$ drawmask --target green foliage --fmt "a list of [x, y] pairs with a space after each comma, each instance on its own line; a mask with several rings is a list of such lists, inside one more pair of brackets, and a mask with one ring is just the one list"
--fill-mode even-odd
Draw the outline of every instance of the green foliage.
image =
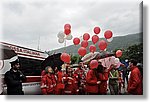
[[127, 55], [129, 59], [136, 59], [138, 62], [143, 63], [143, 43], [141, 43], [137, 45], [136, 44], [132, 46], [129, 46], [126, 51], [126, 57]]
[[76, 64], [80, 62], [81, 61], [81, 57], [78, 55], [72, 55], [71, 58], [71, 64]]
[[[123, 52], [123, 54], [120, 58], [120, 60], [131, 59], [136, 59], [138, 62], [143, 63], [143, 43], [139, 43], [141, 44], [135, 44], [131, 46], [130, 46], [126, 49], [122, 50]], [[114, 52], [118, 50], [117, 48]]]

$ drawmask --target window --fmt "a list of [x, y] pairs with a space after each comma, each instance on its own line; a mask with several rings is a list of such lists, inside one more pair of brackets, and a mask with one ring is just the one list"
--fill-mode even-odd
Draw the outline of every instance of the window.
[[41, 62], [43, 61], [39, 60], [33, 59], [21, 57], [19, 57], [20, 62], [21, 70], [26, 76], [40, 76], [41, 74], [42, 69], [41, 68]]

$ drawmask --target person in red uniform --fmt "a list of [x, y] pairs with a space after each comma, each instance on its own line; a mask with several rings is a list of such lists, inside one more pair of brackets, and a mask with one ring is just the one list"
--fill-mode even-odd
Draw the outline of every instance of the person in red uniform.
[[143, 93], [142, 81], [142, 77], [140, 72], [137, 66], [135, 65], [137, 65], [137, 61], [133, 59], [129, 61], [129, 67], [131, 71], [131, 72], [128, 84], [127, 89], [127, 90], [129, 94], [138, 95], [142, 95]]
[[45, 75], [47, 74], [45, 70], [44, 69], [41, 73], [41, 78]]
[[41, 82], [41, 86], [42, 94], [47, 95], [51, 94], [55, 94], [55, 93], [56, 79], [54, 75], [53, 70], [50, 66], [48, 66], [45, 68], [45, 72], [48, 74], [45, 74], [42, 78]]
[[108, 74], [108, 69], [107, 68], [102, 66], [100, 61], [99, 64], [98, 69], [98, 73], [99, 77], [98, 80], [102, 82], [100, 83], [98, 88], [99, 90], [99, 94], [102, 95], [106, 95], [107, 93], [107, 84], [109, 73]]
[[86, 90], [87, 94], [92, 95], [97, 95], [98, 93], [98, 86], [101, 82], [102, 81], [98, 81], [98, 77], [97, 68], [89, 68], [91, 69], [87, 72], [86, 81]]
[[78, 80], [79, 94], [81, 94], [81, 95], [85, 94], [85, 87], [86, 79], [85, 78], [86, 76], [84, 71], [83, 68], [84, 66], [82, 61], [81, 63], [80, 61], [79, 66], [75, 71], [74, 73], [76, 76], [76, 78], [78, 74], [77, 82]]
[[62, 73], [61, 68], [57, 68], [56, 66], [55, 71], [55, 73], [57, 77], [57, 82], [56, 80], [57, 83], [55, 91], [55, 94], [59, 95], [63, 95], [63, 91], [65, 86], [63, 82], [63, 71]]
[[79, 79], [78, 74], [74, 73], [73, 76], [74, 82], [75, 94], [78, 95], [79, 93]]
[[74, 80], [73, 77], [72, 68], [69, 67], [71, 66], [67, 66], [66, 69], [66, 73], [63, 78], [65, 86], [64, 90], [64, 94], [67, 95], [74, 95], [76, 93]]

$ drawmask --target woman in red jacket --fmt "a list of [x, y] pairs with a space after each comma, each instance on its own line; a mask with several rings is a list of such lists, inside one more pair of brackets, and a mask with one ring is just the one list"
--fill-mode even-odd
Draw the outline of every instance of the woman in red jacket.
[[98, 93], [98, 86], [100, 83], [100, 81], [98, 81], [98, 74], [96, 69], [98, 68], [90, 68], [90, 69], [87, 74], [86, 79], [86, 90], [89, 95], [97, 95]]
[[102, 95], [106, 95], [107, 93], [107, 85], [108, 77], [109, 73], [107, 68], [102, 66], [103, 65], [99, 64], [98, 69], [98, 76], [99, 74], [98, 80], [102, 81], [101, 82], [99, 85], [99, 94]]
[[41, 86], [42, 94], [46, 95], [50, 94], [54, 94], [55, 93], [56, 79], [53, 73], [53, 69], [49, 66], [48, 65], [45, 69], [45, 72], [48, 74], [45, 74], [42, 78], [41, 82]]

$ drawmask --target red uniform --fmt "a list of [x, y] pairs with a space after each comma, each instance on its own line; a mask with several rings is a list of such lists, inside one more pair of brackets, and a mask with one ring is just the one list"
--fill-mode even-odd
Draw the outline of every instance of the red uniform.
[[74, 74], [73, 76], [74, 82], [75, 94], [79, 94], [79, 78], [77, 74]]
[[57, 83], [56, 87], [55, 94], [59, 95], [63, 94], [63, 92], [65, 85], [63, 83], [63, 78], [62, 80], [63, 76], [63, 73], [60, 71], [58, 71], [57, 74]]
[[48, 75], [50, 74], [47, 74], [43, 76], [41, 82], [41, 87], [42, 93], [46, 95], [49, 94], [54, 94], [55, 90], [56, 82], [55, 76], [52, 74]]
[[46, 73], [44, 69], [41, 73], [41, 77], [44, 77], [42, 76], [46, 75]]
[[85, 77], [84, 72], [82, 69], [78, 68], [77, 68], [75, 72], [73, 72], [79, 76], [79, 79], [86, 79], [82, 77]]
[[80, 68], [76, 68], [78, 69], [73, 73], [77, 75], [78, 75], [78, 86], [80, 90], [80, 94], [85, 94], [85, 84], [86, 82], [85, 75], [84, 71]]
[[128, 84], [127, 90], [129, 94], [140, 95], [144, 94], [143, 93], [142, 81], [142, 77], [140, 72], [138, 68], [135, 66], [131, 68], [131, 73]]
[[99, 94], [105, 95], [106, 93], [107, 95], [107, 85], [108, 77], [109, 73], [107, 72], [103, 72], [105, 73], [99, 73], [99, 79], [101, 82], [99, 86]]
[[65, 95], [72, 95], [76, 93], [75, 88], [74, 80], [71, 76], [70, 78], [66, 73], [63, 78], [64, 80], [65, 87], [64, 92]]
[[86, 90], [88, 93], [97, 94], [98, 92], [98, 86], [97, 81], [98, 81], [96, 76], [94, 70], [89, 70], [87, 74], [86, 81]]

